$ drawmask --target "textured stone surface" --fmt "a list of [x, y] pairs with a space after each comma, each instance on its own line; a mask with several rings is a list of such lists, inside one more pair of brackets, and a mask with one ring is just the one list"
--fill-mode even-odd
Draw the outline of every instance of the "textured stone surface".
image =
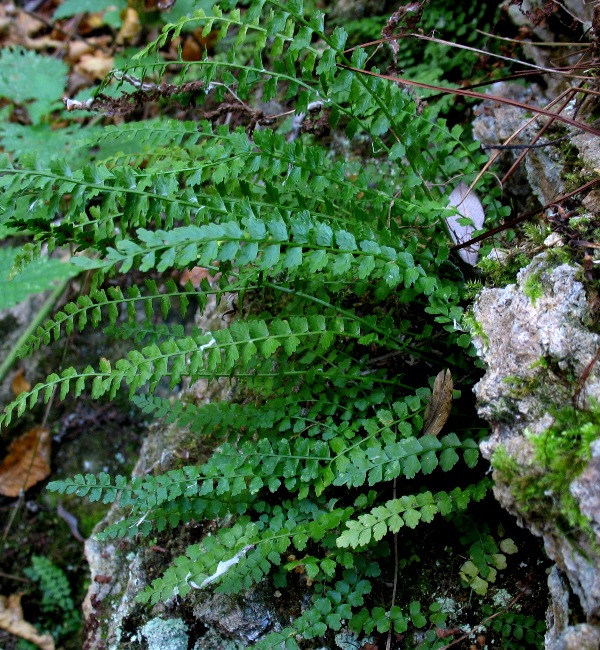
[[593, 170], [596, 173], [600, 173], [600, 142], [598, 137], [589, 133], [580, 133], [572, 138], [571, 141], [577, 148], [579, 152], [579, 155], [586, 168]]
[[[532, 192], [541, 204], [545, 204], [553, 200], [564, 188], [561, 157], [558, 147], [530, 149], [522, 164], [518, 166], [508, 181], [507, 189], [512, 196], [523, 200], [528, 210], [532, 207], [530, 199]], [[483, 102], [477, 109], [477, 116], [473, 123], [474, 137], [487, 147], [504, 144], [509, 138], [517, 134], [509, 143], [518, 145], [531, 143], [542, 125], [538, 122], [532, 122], [522, 109], [490, 99]], [[549, 102], [539, 87], [534, 84], [526, 88], [503, 82], [497, 82], [490, 87], [489, 94], [514, 100], [534, 106], [543, 107]], [[504, 150], [490, 150], [490, 155], [506, 169], [524, 152], [517, 148]], [[551, 136], [540, 141], [541, 143], [553, 138]]]
[[587, 624], [578, 624], [580, 625], [571, 626], [565, 629], [563, 633], [558, 637], [552, 646], [546, 646], [547, 650], [598, 650], [600, 647], [600, 628]]
[[548, 580], [548, 585], [551, 604], [547, 611], [546, 621], [547, 625], [547, 631], [545, 637], [545, 644], [546, 648], [553, 648], [557, 640], [568, 625], [569, 619], [569, 603], [570, 597], [568, 585], [563, 574], [562, 574], [555, 565], [551, 570]]
[[225, 636], [250, 641], [255, 641], [271, 627], [274, 621], [272, 612], [266, 607], [264, 595], [257, 590], [254, 590], [237, 599], [221, 594], [215, 594], [194, 608], [194, 615], [206, 625]]
[[[492, 425], [492, 435], [481, 444], [482, 454], [489, 459], [500, 446], [515, 460], [521, 474], [535, 480], [545, 470], [534, 463], [530, 436], [542, 432], [552, 424], [551, 409], [571, 404], [578, 382], [592, 361], [600, 345], [600, 337], [588, 329], [588, 303], [583, 285], [579, 282], [580, 270], [577, 266], [557, 263], [556, 254], [542, 253], [518, 274], [517, 284], [500, 289], [485, 289], [476, 302], [474, 313], [477, 322], [476, 347], [488, 370], [475, 389], [480, 414]], [[496, 475], [495, 495], [499, 502], [533, 533], [543, 538], [546, 550], [577, 597], [589, 625], [568, 626], [568, 595], [561, 589], [558, 574], [552, 576], [549, 584], [554, 606], [549, 614], [551, 625], [546, 647], [552, 650], [567, 650], [571, 648], [597, 648], [600, 631], [595, 625], [600, 618], [600, 455], [600, 440], [592, 446], [592, 460], [570, 487], [571, 493], [577, 499], [581, 512], [591, 518], [596, 539], [591, 539], [582, 531], [561, 532], [554, 520], [543, 513], [521, 510], [510, 487]], [[600, 371], [596, 365], [592, 369], [579, 395], [579, 403], [584, 404], [591, 398], [600, 399]]]
[[[585, 324], [588, 317], [587, 298], [582, 284], [577, 279], [580, 269], [566, 264], [552, 266], [546, 254], [540, 254], [534, 258], [528, 267], [519, 273], [517, 284], [498, 289], [484, 289], [477, 301], [474, 311], [475, 318], [483, 330], [485, 336], [475, 336], [474, 342], [489, 371], [475, 388], [480, 414], [495, 426], [493, 439], [484, 449], [494, 445], [498, 435], [521, 434], [515, 427], [545, 427], [549, 424], [544, 418], [549, 406], [568, 402], [572, 396], [573, 389], [563, 383], [555, 373], [581, 375], [594, 356], [600, 344], [600, 337], [590, 332]], [[600, 376], [596, 370], [585, 385], [583, 397], [600, 394]]]
[[600, 440], [597, 440], [591, 444], [591, 459], [585, 470], [582, 473], [570, 486], [570, 491], [577, 501], [582, 514], [586, 515], [591, 520], [593, 528], [598, 536], [600, 533]]
[[187, 650], [189, 640], [185, 623], [179, 618], [166, 619], [154, 618], [144, 625], [141, 631], [142, 636], [147, 640], [148, 650]]

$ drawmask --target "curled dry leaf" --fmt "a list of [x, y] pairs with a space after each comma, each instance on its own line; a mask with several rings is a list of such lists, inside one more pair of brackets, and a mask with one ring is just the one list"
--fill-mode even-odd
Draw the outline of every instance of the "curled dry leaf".
[[55, 650], [55, 645], [52, 636], [49, 634], [40, 635], [35, 627], [31, 624], [24, 620], [21, 604], [21, 598], [22, 594], [12, 594], [7, 597], [0, 595], [0, 628], [11, 634], [19, 637], [33, 643], [43, 650]]
[[14, 396], [16, 397], [21, 393], [29, 391], [31, 388], [31, 384], [26, 380], [25, 376], [25, 372], [24, 368], [19, 369], [13, 377], [11, 384], [11, 388]]
[[[451, 236], [456, 245], [471, 240], [474, 230], [479, 230], [483, 227], [485, 216], [482, 204], [476, 194], [464, 183], [460, 182], [450, 195], [448, 207], [455, 207], [458, 213], [445, 219]], [[463, 260], [470, 265], [476, 265], [479, 254], [479, 243], [475, 243], [466, 248], [457, 251]], [[464, 225], [459, 222], [465, 218], [470, 219], [472, 223], [468, 225]]]
[[67, 44], [67, 55], [65, 56], [65, 60], [69, 65], [73, 65], [79, 61], [83, 55], [89, 54], [93, 53], [95, 49], [93, 45], [87, 41], [73, 40]]
[[436, 627], [435, 630], [436, 636], [440, 639], [449, 638], [447, 637], [453, 636], [462, 632], [461, 628], [444, 628]]
[[438, 435], [446, 422], [450, 414], [452, 405], [453, 382], [451, 374], [449, 370], [443, 370], [438, 373], [435, 380], [432, 395], [425, 411], [423, 431], [423, 435]]
[[182, 52], [183, 61], [197, 61], [201, 60], [206, 51], [213, 51], [218, 38], [218, 31], [214, 30], [205, 36], [202, 27], [190, 33], [183, 41]]
[[38, 426], [31, 429], [10, 444], [7, 455], [0, 464], [0, 494], [10, 497], [17, 497], [21, 490], [25, 491], [40, 481], [44, 480], [50, 473], [50, 447], [51, 439], [49, 429]]

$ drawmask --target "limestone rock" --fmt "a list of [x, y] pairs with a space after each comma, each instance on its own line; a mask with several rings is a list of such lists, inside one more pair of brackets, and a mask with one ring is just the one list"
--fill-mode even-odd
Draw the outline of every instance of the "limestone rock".
[[[541, 204], [547, 204], [556, 198], [564, 189], [561, 154], [558, 147], [530, 149], [522, 164], [515, 171], [509, 182], [508, 188], [511, 195], [523, 200], [531, 210], [530, 196], [532, 192]], [[478, 109], [478, 115], [473, 123], [473, 135], [486, 147], [501, 145], [518, 131], [518, 136], [511, 141], [511, 145], [530, 144], [543, 123], [542, 119], [530, 124], [530, 117], [525, 116], [523, 109], [490, 99], [484, 101]], [[526, 88], [503, 82], [499, 82], [490, 87], [490, 94], [496, 96], [514, 100], [534, 106], [542, 107], [549, 102], [539, 87], [534, 84]], [[520, 149], [497, 150], [490, 149], [490, 154], [498, 158], [507, 169], [524, 152]], [[539, 142], [546, 142], [555, 136], [550, 135]]]
[[[489, 459], [500, 449], [517, 464], [519, 480], [538, 481], [546, 470], [534, 461], [532, 437], [545, 431], [553, 422], [552, 411], [571, 404], [576, 393], [582, 405], [600, 397], [600, 368], [592, 363], [600, 344], [600, 337], [588, 329], [588, 303], [584, 287], [578, 278], [582, 270], [577, 266], [556, 261], [556, 253], [542, 253], [518, 274], [517, 284], [500, 289], [484, 289], [477, 301], [474, 310], [477, 327], [473, 342], [489, 370], [475, 388], [480, 415], [492, 425], [492, 435], [480, 445], [483, 455]], [[590, 519], [592, 534], [581, 530], [564, 531], [553, 516], [524, 505], [515, 495], [512, 485], [495, 472], [496, 485], [493, 492], [500, 503], [534, 534], [543, 538], [546, 551], [566, 578], [587, 619], [587, 625], [568, 626], [568, 608], [555, 575], [550, 584], [554, 611], [550, 613], [551, 625], [546, 647], [552, 650], [599, 647], [600, 627], [595, 626], [600, 616], [600, 440], [591, 445], [592, 458], [586, 468], [570, 485], [570, 491], [578, 504], [580, 512]], [[585, 382], [580, 381], [590, 371]]]
[[194, 607], [194, 614], [196, 618], [226, 637], [231, 637], [251, 642], [257, 640], [270, 629], [274, 622], [272, 613], [265, 605], [265, 596], [255, 589], [250, 591], [241, 598], [236, 599], [222, 594], [215, 594], [200, 604]]

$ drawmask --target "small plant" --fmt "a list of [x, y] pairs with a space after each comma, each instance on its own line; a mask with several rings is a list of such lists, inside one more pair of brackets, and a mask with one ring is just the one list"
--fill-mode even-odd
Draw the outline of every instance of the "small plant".
[[463, 518], [454, 519], [459, 528], [463, 528], [465, 532], [460, 539], [461, 543], [468, 546], [469, 559], [463, 563], [460, 569], [460, 577], [463, 582], [471, 587], [477, 594], [482, 595], [486, 594], [490, 585], [496, 582], [497, 572], [507, 568], [506, 556], [515, 553], [517, 549], [514, 543], [510, 538], [504, 539], [498, 543], [490, 533], [487, 523], [478, 528]]
[[51, 562], [46, 556], [33, 556], [31, 560], [31, 567], [24, 570], [29, 579], [36, 583], [41, 596], [40, 606], [41, 614], [41, 625], [45, 631], [49, 632], [56, 641], [70, 637], [81, 627], [81, 619], [78, 608], [73, 601], [71, 589], [68, 579], [63, 570]]
[[487, 605], [483, 607], [483, 612], [493, 618], [488, 627], [488, 635], [493, 638], [497, 633], [501, 638], [501, 647], [507, 650], [526, 650], [532, 648], [544, 649], [544, 635], [547, 627], [543, 620], [536, 620], [533, 616], [511, 611], [506, 611], [498, 614], [491, 606]]
[[523, 253], [518, 248], [512, 251], [499, 251], [487, 257], [482, 257], [479, 261], [478, 266], [485, 278], [485, 285], [489, 287], [501, 287], [516, 282], [517, 273], [530, 262], [530, 257]]
[[[382, 576], [394, 535], [400, 545], [399, 560], [413, 554], [402, 546], [402, 532], [459, 515], [487, 494], [492, 483], [478, 470], [480, 429], [456, 407], [443, 431], [424, 436], [424, 417], [433, 397], [429, 382], [444, 368], [465, 386], [472, 382], [474, 352], [468, 334], [458, 329], [467, 288], [459, 259], [452, 257], [445, 222], [448, 191], [459, 176], [465, 184], [474, 181], [485, 157], [461, 131], [437, 118], [437, 108], [418, 110], [413, 96], [397, 84], [365, 74], [369, 52], [348, 44], [345, 29], [327, 30], [321, 11], [306, 12], [301, 1], [252, 0], [243, 9], [228, 0], [166, 26], [161, 35], [112, 77], [133, 83], [136, 90], [111, 99], [99, 92], [86, 107], [136, 107], [158, 99], [190, 113], [194, 119], [122, 123], [85, 136], [96, 158], [36, 160], [28, 156], [2, 159], [2, 220], [36, 236], [26, 252], [33, 259], [43, 247], [72, 246], [75, 266], [90, 272], [90, 291], [67, 305], [29, 338], [23, 349], [26, 355], [75, 331], [107, 325], [135, 343], [133, 350], [121, 359], [100, 358], [96, 367], [57, 371], [7, 406], [0, 418], [4, 425], [54, 394], [113, 399], [122, 387], [143, 411], [189, 427], [193, 435], [213, 438], [215, 449], [210, 459], [133, 479], [102, 473], [51, 482], [49, 490], [122, 505], [124, 515], [99, 533], [101, 540], [122, 536], [147, 538], [195, 519], [218, 519], [223, 527], [193, 545], [138, 595], [138, 603], [151, 605], [209, 587], [233, 595], [268, 579], [281, 589], [302, 574], [311, 604], [255, 646], [297, 648], [302, 641], [330, 635], [346, 627], [356, 633], [396, 631], [442, 621], [441, 615], [416, 601], [373, 603], [373, 588], [387, 589]], [[183, 381], [234, 379], [237, 399], [205, 405], [161, 399], [153, 393], [165, 379], [173, 390]], [[216, 56], [193, 62], [162, 60], [160, 49], [191, 23], [219, 36]], [[205, 312], [210, 301], [237, 296], [237, 318], [208, 331], [167, 324], [172, 313]], [[476, 570], [489, 581], [500, 556], [493, 540], [468, 541]], [[173, 279], [198, 267], [212, 279], [182, 286]], [[488, 219], [502, 211], [491, 190], [485, 193]], [[343, 150], [328, 147], [322, 134], [336, 134]], [[160, 83], [177, 67], [176, 84]], [[273, 115], [264, 111], [274, 100], [281, 105]]]

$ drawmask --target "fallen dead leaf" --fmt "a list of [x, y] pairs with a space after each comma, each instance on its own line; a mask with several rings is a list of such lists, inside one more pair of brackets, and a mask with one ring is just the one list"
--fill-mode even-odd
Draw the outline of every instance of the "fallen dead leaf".
[[89, 43], [79, 40], [74, 40], [68, 43], [68, 52], [65, 60], [68, 64], [72, 65], [79, 61], [83, 55], [92, 53], [94, 51], [94, 47]]
[[31, 624], [24, 620], [21, 604], [21, 600], [22, 594], [12, 594], [7, 597], [0, 595], [0, 628], [11, 634], [19, 637], [33, 643], [43, 650], [55, 650], [54, 640], [50, 634], [46, 634], [40, 635], [35, 627]]
[[220, 275], [219, 273], [212, 275], [210, 270], [203, 267], [196, 266], [191, 269], [184, 269], [180, 275], [179, 282], [181, 286], [185, 286], [189, 281], [197, 289], [200, 285], [203, 279], [207, 279], [211, 286]]
[[[92, 32], [103, 27], [105, 25], [105, 21], [104, 12], [97, 12], [95, 13], [90, 13], [86, 14], [85, 18], [86, 28], [89, 32]], [[83, 32], [83, 28], [81, 31]]]
[[38, 426], [31, 429], [10, 444], [7, 455], [0, 464], [0, 494], [10, 497], [17, 497], [21, 490], [25, 491], [40, 481], [44, 480], [50, 473], [50, 449], [51, 439], [49, 429]]
[[114, 58], [97, 49], [93, 54], [83, 54], [74, 68], [75, 71], [86, 75], [98, 81], [103, 79], [113, 68]]
[[25, 371], [23, 367], [20, 370], [16, 372], [12, 380], [11, 384], [11, 388], [14, 396], [16, 397], [21, 393], [29, 391], [31, 388], [31, 384], [26, 380], [25, 375]]
[[452, 405], [453, 381], [452, 376], [449, 370], [443, 370], [438, 373], [435, 380], [432, 395], [425, 411], [423, 430], [423, 435], [438, 435], [446, 422], [450, 414]]
[[183, 40], [182, 53], [183, 60], [188, 61], [194, 61], [201, 60], [206, 51], [213, 51], [217, 41], [218, 35], [218, 30], [213, 30], [205, 36], [203, 34], [203, 28], [199, 28], [191, 33]]
[[130, 7], [125, 10], [123, 16], [123, 23], [117, 35], [116, 40], [116, 44], [132, 43], [141, 32], [141, 22], [138, 12]]
[[439, 639], [443, 639], [461, 633], [462, 630], [459, 628], [444, 628], [436, 627], [435, 630], [436, 635]]

